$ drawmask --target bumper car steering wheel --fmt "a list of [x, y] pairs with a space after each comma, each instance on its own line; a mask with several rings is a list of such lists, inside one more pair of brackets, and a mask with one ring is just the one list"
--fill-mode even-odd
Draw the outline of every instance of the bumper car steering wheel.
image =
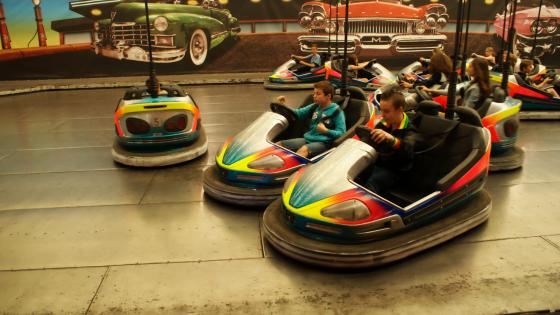
[[285, 117], [288, 121], [289, 125], [294, 125], [297, 120], [297, 116], [294, 110], [287, 106], [276, 102], [272, 102], [270, 105], [270, 108], [272, 112], [279, 114]]
[[420, 97], [420, 101], [431, 101], [432, 99], [432, 97], [428, 93], [423, 90], [421, 90], [419, 86], [415, 86], [414, 89], [415, 93]]
[[362, 126], [358, 126], [355, 130], [357, 136], [359, 137], [360, 141], [361, 141], [369, 145], [379, 152], [381, 148], [381, 144], [379, 144], [375, 142], [371, 139], [371, 133], [372, 129], [368, 127]]

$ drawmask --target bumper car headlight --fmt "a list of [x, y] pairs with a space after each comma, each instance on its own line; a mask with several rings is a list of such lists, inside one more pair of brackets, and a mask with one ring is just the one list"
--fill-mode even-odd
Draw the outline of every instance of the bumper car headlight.
[[169, 132], [177, 132], [181, 131], [185, 129], [187, 125], [187, 116], [183, 114], [173, 116], [165, 121], [164, 126], [165, 130]]
[[159, 16], [155, 18], [153, 23], [156, 30], [161, 32], [166, 31], [169, 25], [167, 18], [166, 18], [162, 16]]
[[424, 34], [426, 30], [426, 26], [423, 21], [416, 23], [415, 28], [416, 33], [422, 35], [420, 34]]
[[126, 119], [126, 127], [129, 132], [136, 135], [145, 134], [149, 132], [151, 128], [149, 124], [145, 121], [141, 119], [132, 117]]
[[284, 166], [284, 162], [281, 158], [276, 155], [269, 155], [254, 161], [248, 164], [248, 167], [252, 169], [265, 170], [272, 170], [280, 168]]
[[339, 219], [349, 221], [357, 221], [362, 220], [369, 217], [370, 213], [368, 208], [363, 202], [353, 199], [321, 209], [321, 215], [331, 218], [335, 219]]

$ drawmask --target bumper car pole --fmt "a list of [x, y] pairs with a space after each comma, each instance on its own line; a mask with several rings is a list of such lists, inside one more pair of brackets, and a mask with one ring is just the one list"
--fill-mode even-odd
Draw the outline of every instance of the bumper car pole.
[[[459, 1], [458, 4], [456, 28], [455, 37], [455, 42], [452, 69], [457, 69], [457, 64], [459, 56], [461, 43], [461, 38], [463, 22], [463, 12], [465, 3], [463, 1]], [[447, 107], [445, 115], [445, 119], [452, 119], [454, 114], [454, 110], [456, 103], [456, 88], [457, 84], [458, 76], [456, 71], [452, 71], [450, 79], [450, 84], [448, 90]]]
[[[332, 31], [330, 27], [332, 22], [332, 18], [331, 14], [332, 8], [332, 0], [329, 0], [329, 18], [328, 27], [329, 25], [328, 32], [328, 46], [327, 51], [330, 56], [331, 50], [331, 31]], [[335, 27], [335, 31], [337, 31], [338, 27], [339, 26]], [[338, 22], [337, 20], [337, 24], [338, 26]]]
[[[530, 58], [532, 61], [534, 57], [534, 53], [537, 41], [538, 33], [539, 32], [535, 32], [534, 37], [532, 48], [531, 51]], [[540, 0], [539, 3], [539, 8], [538, 10], [536, 23], [537, 29], [538, 31], [538, 27], [540, 23], [541, 13], [542, 6], [543, 4], [543, 0]]]
[[336, 35], [335, 39], [336, 43], [335, 50], [335, 54], [338, 54], [338, 49], [339, 43], [338, 41], [339, 25], [338, 21], [339, 17], [339, 6], [340, 0], [336, 0], [336, 22], [337, 20], [336, 29]]
[[342, 78], [341, 95], [347, 96], [346, 95], [347, 90], [348, 62], [347, 54], [348, 44], [348, 35], [349, 27], [348, 23], [349, 7], [349, 0], [346, 0], [345, 14], [344, 33], [344, 39], [343, 62], [341, 72], [342, 70]]
[[[512, 51], [513, 47], [513, 43], [515, 36], [515, 29], [514, 25], [515, 21], [515, 17], [517, 9], [517, 2], [518, 1], [514, 0], [509, 2], [511, 3], [510, 21], [508, 33], [507, 52], [506, 59], [503, 64], [502, 75], [502, 80], [501, 85], [503, 89], [507, 94], [508, 91], [509, 72], [510, 60], [510, 55]], [[507, 3], [506, 5], [506, 9], [504, 13], [504, 20], [507, 10]]]
[[159, 94], [159, 83], [156, 77], [155, 67], [154, 66], [152, 52], [151, 36], [149, 16], [148, 1], [144, 0], [145, 14], [147, 29], [148, 42], [149, 62], [149, 78], [146, 82], [147, 88], [148, 88], [148, 92], [152, 98], [157, 98]]
[[461, 73], [462, 81], [466, 79], [467, 77], [466, 72], [467, 56], [468, 41], [469, 31], [470, 21], [471, 5], [472, 1], [468, 1], [466, 15], [466, 28], [464, 36], [464, 42], [461, 67]]

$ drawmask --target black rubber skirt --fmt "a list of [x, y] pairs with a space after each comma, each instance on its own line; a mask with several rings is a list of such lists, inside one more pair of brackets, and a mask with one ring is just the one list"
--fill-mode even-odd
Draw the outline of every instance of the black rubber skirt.
[[167, 151], [149, 152], [142, 152], [130, 151], [118, 144], [116, 139], [113, 145], [112, 152], [113, 159], [118, 163], [130, 166], [141, 167], [156, 167], [176, 164], [192, 160], [206, 153], [208, 148], [208, 143], [206, 134], [204, 129], [201, 125], [199, 136], [197, 140], [191, 144], [187, 146]]
[[206, 194], [215, 199], [220, 201], [241, 206], [249, 206], [253, 207], [262, 206], [266, 206], [276, 199], [280, 197], [283, 186], [281, 185], [276, 187], [264, 188], [251, 188], [235, 186], [223, 180], [221, 177], [217, 166], [213, 165], [205, 170], [203, 174], [203, 187]]
[[366, 243], [352, 244], [339, 244], [324, 242], [308, 238], [298, 233], [286, 223], [281, 206], [281, 199], [276, 200], [268, 206], [263, 215], [263, 232], [268, 242], [276, 249], [282, 253], [296, 260], [309, 264], [325, 267], [341, 269], [357, 269], [383, 265], [409, 256], [437, 245], [453, 238], [481, 224], [487, 220], [491, 209], [491, 196], [483, 189], [468, 202], [455, 209], [453, 212], [434, 222], [384, 239]]
[[263, 86], [264, 84], [265, 89], [274, 90], [302, 90], [313, 89], [314, 85], [317, 82], [303, 83], [275, 83], [271, 82], [268, 78], [265, 78], [264, 81]]
[[524, 159], [524, 150], [521, 148], [516, 146], [510, 150], [499, 155], [491, 156], [490, 161], [490, 171], [492, 172], [511, 171], [522, 167]]

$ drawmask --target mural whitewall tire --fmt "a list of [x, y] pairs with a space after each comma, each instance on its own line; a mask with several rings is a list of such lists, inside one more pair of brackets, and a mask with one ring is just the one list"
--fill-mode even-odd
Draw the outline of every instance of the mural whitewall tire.
[[205, 61], [207, 57], [209, 48], [209, 43], [207, 35], [202, 29], [196, 29], [191, 35], [189, 41], [188, 51], [188, 55], [190, 58], [190, 62], [196, 66], [201, 66]]

